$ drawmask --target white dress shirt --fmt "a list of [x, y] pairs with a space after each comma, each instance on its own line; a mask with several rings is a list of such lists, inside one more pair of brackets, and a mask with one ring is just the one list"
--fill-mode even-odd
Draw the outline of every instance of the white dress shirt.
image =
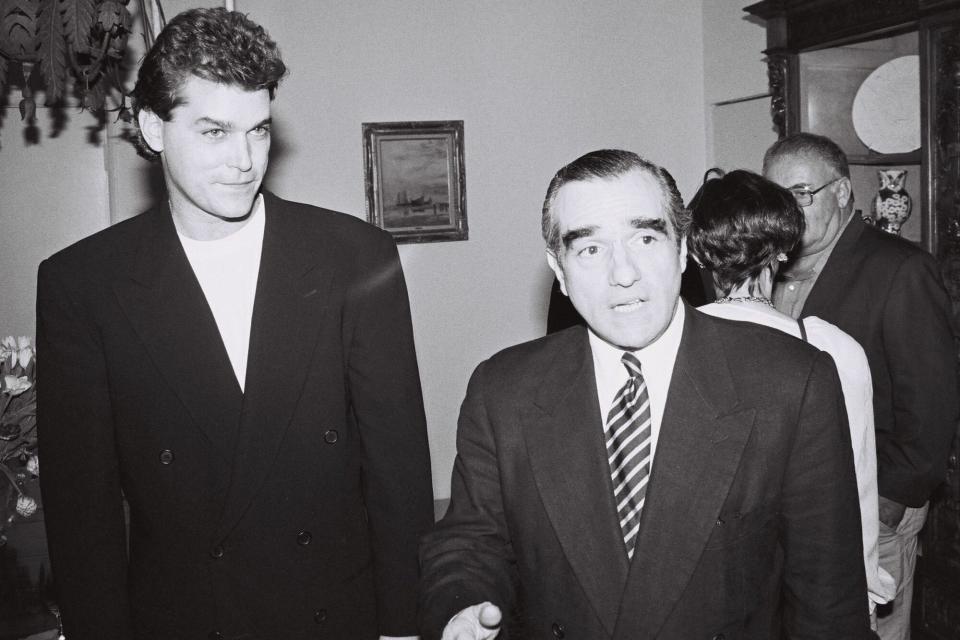
[[[657, 444], [664, 408], [683, 329], [685, 313], [683, 303], [678, 303], [671, 321], [664, 333], [652, 343], [641, 349], [631, 352], [641, 361], [641, 370], [645, 381], [650, 402], [651, 420], [651, 471]], [[618, 392], [628, 379], [628, 372], [621, 359], [625, 351], [606, 342], [590, 330], [589, 337], [593, 360], [600, 412], [601, 426], [606, 423], [607, 415]]]

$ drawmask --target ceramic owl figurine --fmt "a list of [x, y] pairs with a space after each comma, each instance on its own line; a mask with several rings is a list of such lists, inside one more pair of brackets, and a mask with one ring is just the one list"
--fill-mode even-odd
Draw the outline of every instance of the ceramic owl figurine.
[[901, 226], [910, 217], [912, 206], [912, 200], [905, 188], [907, 171], [900, 169], [883, 169], [877, 171], [880, 188], [872, 203], [873, 216], [879, 228], [892, 234], [899, 235], [901, 231]]

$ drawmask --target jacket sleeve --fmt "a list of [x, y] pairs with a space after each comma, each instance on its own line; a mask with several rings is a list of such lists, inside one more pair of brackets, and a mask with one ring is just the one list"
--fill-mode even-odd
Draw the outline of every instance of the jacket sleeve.
[[928, 255], [914, 254], [902, 263], [894, 279], [883, 312], [883, 342], [892, 391], [893, 429], [878, 439], [878, 487], [881, 496], [912, 507], [921, 507], [945, 477], [950, 445], [956, 431], [958, 415], [957, 350], [950, 318], [949, 300], [933, 260]]
[[783, 620], [785, 639], [852, 639], [869, 638], [867, 590], [863, 560], [858, 491], [850, 436], [839, 379], [829, 354], [821, 353], [814, 364], [806, 384], [782, 490], [781, 519], [784, 556]]
[[446, 515], [423, 540], [420, 551], [423, 574], [420, 590], [421, 630], [424, 640], [439, 639], [446, 624], [453, 615], [468, 606], [488, 601], [500, 607], [506, 622], [513, 607], [518, 578], [501, 496], [500, 473], [493, 431], [484, 403], [484, 378], [485, 364], [481, 364], [471, 378], [459, 418], [457, 437], [457, 452], [451, 480], [451, 501]]
[[107, 368], [98, 330], [84, 308], [82, 287], [78, 276], [47, 260], [39, 268], [37, 308], [38, 435], [42, 471], [40, 475], [49, 550], [65, 632], [74, 640], [133, 640], [126, 584], [126, 535]]
[[384, 234], [371, 249], [370, 260], [362, 259], [363, 271], [349, 296], [345, 313], [350, 329], [349, 347], [346, 355], [350, 403], [357, 422], [363, 449], [362, 480], [373, 547], [378, 619], [381, 635], [406, 636], [416, 634], [416, 586], [419, 575], [417, 548], [419, 538], [433, 523], [433, 501], [428, 441], [407, 291], [396, 245]]

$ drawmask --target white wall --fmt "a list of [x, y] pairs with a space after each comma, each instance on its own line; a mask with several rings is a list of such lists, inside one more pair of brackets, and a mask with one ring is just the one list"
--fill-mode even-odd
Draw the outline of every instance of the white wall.
[[29, 143], [16, 106], [20, 99], [19, 91], [11, 91], [9, 102], [14, 106], [0, 109], [0, 247], [0, 337], [11, 334], [33, 336], [35, 332], [36, 271], [40, 261], [57, 250], [106, 226], [109, 220], [107, 197], [107, 176], [102, 146], [88, 143], [86, 126], [92, 124], [89, 114], [70, 112], [66, 128], [56, 138], [50, 137], [52, 125], [48, 108], [37, 108], [37, 123], [40, 133], [38, 143]]
[[766, 48], [766, 36], [763, 24], [741, 9], [748, 4], [741, 0], [703, 0], [704, 61], [704, 91], [708, 104], [767, 92], [767, 82], [766, 65], [762, 51]]
[[704, 0], [703, 7], [704, 52], [704, 88], [707, 107], [707, 167], [718, 166], [726, 170], [742, 168], [760, 171], [763, 152], [777, 139], [770, 115], [770, 99], [764, 95], [768, 92], [767, 68], [762, 52], [766, 47], [766, 34], [763, 24], [742, 10], [744, 0]]
[[[721, 15], [715, 0], [648, 0], [641, 2], [558, 0], [501, 1], [497, 0], [368, 0], [358, 3], [311, 0], [237, 0], [237, 8], [265, 25], [279, 43], [291, 69], [274, 105], [275, 147], [267, 183], [278, 195], [365, 216], [361, 122], [455, 119], [465, 120], [466, 196], [471, 240], [400, 247], [409, 286], [430, 434], [436, 495], [448, 496], [457, 414], [470, 372], [478, 362], [504, 346], [543, 335], [549, 279], [539, 232], [539, 211], [545, 187], [556, 168], [589, 150], [613, 146], [635, 150], [672, 170], [686, 198], [694, 193], [706, 164], [708, 110], [705, 88], [738, 75], [732, 68], [718, 68], [705, 78], [705, 61], [704, 10]], [[20, 123], [8, 115], [0, 130], [0, 215], [5, 243], [25, 245], [22, 254], [1, 253], [0, 333], [33, 333], [33, 283], [39, 258], [107, 223], [106, 202], [111, 201], [119, 218], [142, 207], [149, 199], [149, 165], [121, 146], [108, 153], [80, 142], [85, 113], [70, 121], [66, 138], [46, 141], [49, 156], [14, 146]], [[212, 1], [163, 0], [169, 16], [188, 6], [220, 4]], [[31, 178], [56, 166], [61, 177], [43, 185]], [[19, 298], [23, 311], [12, 314], [6, 301]], [[103, 174], [105, 165], [112, 167], [109, 192]], [[730, 3], [729, 11], [740, 17], [739, 3]], [[718, 29], [731, 29], [726, 18]]]
[[685, 189], [694, 188], [704, 165], [703, 86], [700, 0], [654, 0], [638, 3], [545, 0], [457, 2], [370, 0], [361, 3], [288, 1], [283, 3], [243, 0], [237, 6], [265, 25], [280, 44], [292, 70], [275, 103], [276, 139], [283, 152], [273, 159], [267, 185], [281, 195], [365, 216], [361, 122], [458, 119], [464, 121], [467, 207], [470, 241], [402, 246], [401, 254], [409, 286], [432, 450], [435, 490], [439, 498], [448, 496], [457, 415], [470, 372], [477, 363], [503, 347], [543, 335], [549, 279], [539, 232], [539, 211], [548, 181], [560, 166], [589, 150], [609, 146], [630, 148], [671, 169]]

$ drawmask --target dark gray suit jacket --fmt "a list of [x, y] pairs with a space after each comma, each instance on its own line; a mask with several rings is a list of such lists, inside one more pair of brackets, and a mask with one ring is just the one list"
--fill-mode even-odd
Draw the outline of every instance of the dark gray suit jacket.
[[913, 507], [921, 507], [944, 479], [951, 441], [956, 433], [958, 416], [957, 348], [951, 323], [950, 303], [935, 261], [928, 253], [899, 238], [878, 230], [854, 216], [839, 240], [802, 309], [802, 316], [817, 316], [834, 324], [858, 341], [867, 354], [873, 383], [879, 495]]
[[422, 544], [421, 630], [427, 639], [438, 637], [447, 620], [463, 607], [488, 600], [504, 608], [510, 638], [652, 639], [777, 638], [782, 624], [788, 638], [849, 640], [869, 637], [857, 491], [847, 423], [839, 381], [830, 357], [787, 335], [765, 327], [716, 319], [689, 308], [669, 392], [633, 560], [628, 564], [615, 509], [587, 332], [580, 326], [505, 350], [479, 366], [473, 375], [461, 413], [449, 512]]

